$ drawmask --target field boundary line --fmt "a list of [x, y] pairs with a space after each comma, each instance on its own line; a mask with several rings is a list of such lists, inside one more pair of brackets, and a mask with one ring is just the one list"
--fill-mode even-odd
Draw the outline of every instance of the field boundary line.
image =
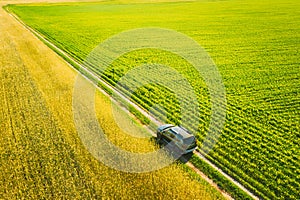
[[[19, 23], [26, 29], [31, 32], [31, 33], [45, 44], [50, 47], [51, 50], [56, 50], [54, 52], [60, 57], [62, 58], [64, 62], [68, 64], [71, 69], [81, 74], [84, 78], [90, 82], [100, 91], [123, 107], [123, 110], [130, 111], [122, 105], [103, 89], [94, 82], [88, 77], [80, 71], [74, 66], [65, 59], [69, 60], [85, 71], [87, 74], [97, 81], [102, 82], [100, 83], [111, 90], [120, 97], [120, 98], [140, 112], [158, 126], [162, 124], [162, 123], [152, 116], [147, 113], [146, 111], [130, 100], [124, 95], [106, 82], [97, 76], [92, 72], [77, 61], [65, 52], [43, 36], [43, 35], [36, 31], [32, 28], [24, 23], [19, 17], [11, 12], [7, 9], [7, 13]], [[194, 151], [195, 155], [221, 174], [235, 185], [254, 199], [259, 200], [259, 198], [254, 194], [233, 178], [224, 172], [218, 167], [209, 160], [203, 154], [198, 151]], [[228, 199], [233, 199], [228, 193], [218, 187], [215, 182], [197, 168], [190, 162], [187, 162], [187, 166], [194, 171], [203, 178], [211, 185], [221, 192], [224, 197]], [[148, 128], [152, 136], [156, 136], [156, 134]]]

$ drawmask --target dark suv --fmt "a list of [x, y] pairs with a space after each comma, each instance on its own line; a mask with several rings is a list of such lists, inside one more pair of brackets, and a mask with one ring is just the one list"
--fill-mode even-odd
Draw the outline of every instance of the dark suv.
[[157, 130], [157, 140], [160, 142], [168, 143], [172, 142], [185, 154], [192, 152], [197, 148], [196, 140], [195, 136], [189, 133], [184, 129], [182, 127], [171, 125], [173, 124], [167, 124], [160, 126]]

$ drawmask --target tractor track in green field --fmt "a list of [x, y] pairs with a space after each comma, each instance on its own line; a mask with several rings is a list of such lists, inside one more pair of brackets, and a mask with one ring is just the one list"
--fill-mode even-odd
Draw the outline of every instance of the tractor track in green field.
[[[83, 66], [75, 60], [64, 51], [48, 40], [42, 35], [27, 25], [14, 14], [10, 12], [7, 13], [12, 17], [28, 30], [36, 37], [39, 39], [59, 55], [63, 58], [70, 67], [83, 75], [86, 79], [94, 84], [96, 88], [104, 94], [110, 97], [121, 106], [123, 110], [129, 112], [128, 107], [120, 105], [122, 104], [118, 101], [121, 99], [123, 105], [124, 103], [133, 107], [144, 116], [149, 119], [155, 126], [159, 126], [163, 123], [161, 122], [149, 114], [143, 109], [133, 102], [128, 99], [123, 93], [117, 90], [106, 82], [101, 79], [88, 69]], [[209, 160], [202, 154], [198, 151], [194, 151], [194, 154], [199, 158], [221, 174], [227, 179], [240, 189], [246, 193], [254, 199], [259, 199], [258, 197], [233, 178], [224, 172]], [[187, 166], [190, 168], [203, 178], [213, 186], [219, 190], [227, 199], [233, 199], [228, 193], [219, 188], [217, 184], [193, 165], [191, 162], [187, 162]], [[114, 95], [118, 96], [119, 100], [113, 99], [113, 97], [105, 90], [98, 86], [99, 82], [106, 88], [111, 91], [113, 91]], [[150, 133], [154, 136], [156, 136], [153, 125], [152, 130], [148, 129]]]

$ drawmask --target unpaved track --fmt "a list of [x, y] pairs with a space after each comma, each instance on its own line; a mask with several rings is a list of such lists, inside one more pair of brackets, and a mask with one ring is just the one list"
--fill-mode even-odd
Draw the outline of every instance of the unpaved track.
[[[30, 32], [1, 8], [0, 11], [0, 55], [19, 55], [23, 62], [25, 66], [30, 64], [41, 65], [46, 65], [58, 67], [63, 69], [69, 67], [67, 63]], [[1, 7], [6, 4], [19, 3], [26, 3], [49, 2], [76, 2], [73, 0], [37, 0], [39, 1], [31, 0], [26, 0], [24, 1], [20, 0], [15, 1], [1, 1], [0, 4]], [[221, 192], [227, 199], [232, 199], [229, 195], [219, 189], [208, 177], [198, 170], [190, 163], [187, 164], [191, 168]], [[33, 49], [37, 54], [31, 54]], [[6, 45], [12, 45], [15, 47], [12, 48]], [[85, 1], [90, 1], [88, 0], [82, 0]], [[7, 57], [6, 59], [11, 59]], [[242, 188], [244, 191], [246, 189]], [[249, 192], [246, 190], [247, 194]], [[251, 196], [255, 198], [255, 196]], [[220, 171], [219, 169], [216, 170]]]

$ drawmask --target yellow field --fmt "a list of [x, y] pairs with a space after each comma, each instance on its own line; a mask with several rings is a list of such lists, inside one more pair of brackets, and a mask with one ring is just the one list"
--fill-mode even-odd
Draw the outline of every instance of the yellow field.
[[[93, 158], [83, 146], [76, 132], [73, 121], [72, 102], [72, 95], [76, 72], [69, 67], [64, 61], [1, 9], [0, 14], [0, 131], [1, 135], [0, 142], [0, 199], [7, 199], [55, 199], [60, 198], [71, 199], [84, 198], [82, 199], [101, 198], [132, 199], [150, 198], [165, 199], [222, 199], [222, 195], [201, 179], [196, 180], [189, 175], [180, 164], [174, 164], [154, 172], [137, 174], [121, 172], [107, 167]], [[151, 151], [157, 148], [147, 139], [141, 139], [129, 140], [125, 133], [121, 132], [114, 122], [111, 111], [111, 107], [109, 99], [101, 93], [96, 94], [96, 103], [98, 120], [108, 137], [117, 145], [124, 149], [136, 152], [144, 152]], [[125, 124], [133, 124], [125, 114], [119, 111]]]

